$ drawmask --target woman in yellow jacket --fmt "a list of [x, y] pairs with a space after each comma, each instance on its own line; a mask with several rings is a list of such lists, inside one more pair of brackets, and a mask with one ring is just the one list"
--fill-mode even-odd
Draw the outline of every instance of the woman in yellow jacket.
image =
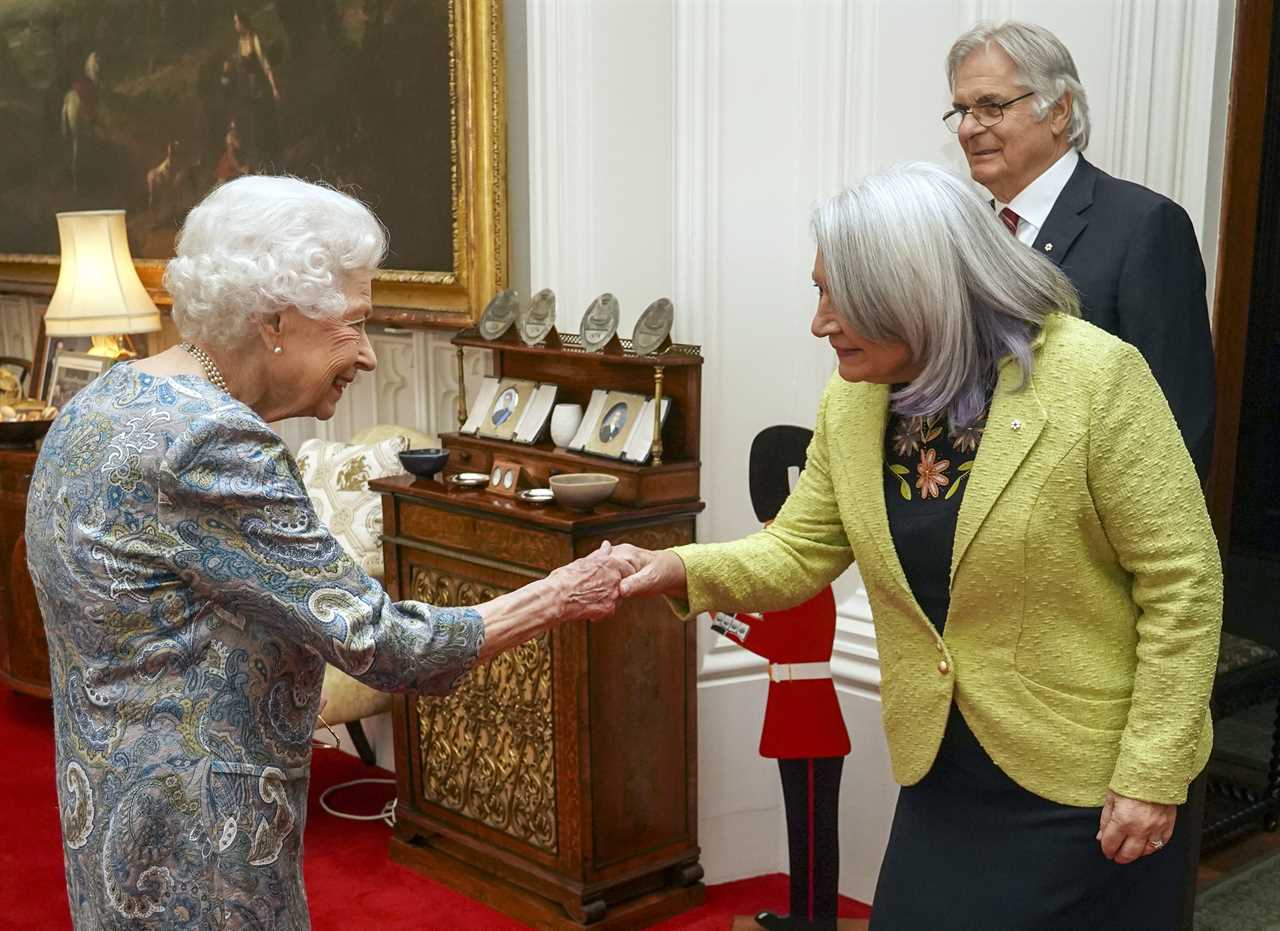
[[1212, 746], [1208, 707], [1221, 621], [1221, 564], [1195, 470], [1159, 387], [1137, 350], [1077, 318], [1077, 297], [1060, 270], [1013, 239], [966, 182], [937, 166], [912, 163], [868, 179], [820, 207], [814, 215], [818, 304], [811, 331], [835, 350], [839, 368], [822, 397], [805, 471], [770, 528], [736, 542], [655, 552], [623, 548], [636, 573], [623, 582], [624, 593], [671, 595], [689, 617], [704, 611], [777, 610], [807, 599], [857, 561], [872, 607], [881, 659], [883, 716], [895, 777], [903, 785], [873, 905], [872, 929], [1170, 929], [1176, 926], [1187, 832], [1177, 813]]

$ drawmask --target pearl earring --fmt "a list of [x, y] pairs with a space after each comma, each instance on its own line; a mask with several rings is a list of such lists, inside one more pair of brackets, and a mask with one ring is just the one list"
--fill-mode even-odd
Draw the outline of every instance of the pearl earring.
[[276, 345], [273, 350], [273, 353], [277, 355], [282, 354], [283, 350], [282, 346]]

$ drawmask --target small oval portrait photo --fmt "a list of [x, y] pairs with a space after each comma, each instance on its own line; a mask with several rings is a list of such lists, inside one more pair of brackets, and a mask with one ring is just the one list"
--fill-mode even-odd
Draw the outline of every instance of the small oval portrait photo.
[[491, 415], [491, 420], [494, 426], [502, 425], [512, 414], [519, 401], [518, 391], [514, 387], [509, 387], [500, 394], [495, 402]]
[[600, 442], [608, 443], [616, 437], [626, 424], [628, 414], [626, 403], [619, 402], [609, 409], [602, 421], [599, 433]]

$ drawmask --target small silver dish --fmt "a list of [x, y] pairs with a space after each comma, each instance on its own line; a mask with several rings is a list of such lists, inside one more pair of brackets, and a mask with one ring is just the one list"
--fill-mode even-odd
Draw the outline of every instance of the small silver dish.
[[466, 472], [462, 472], [449, 476], [447, 480], [451, 484], [459, 487], [474, 488], [487, 486], [490, 481], [489, 477], [486, 473]]
[[580, 327], [580, 335], [584, 349], [589, 352], [601, 351], [609, 342], [616, 333], [619, 321], [620, 309], [619, 303], [613, 294], [606, 292], [597, 297], [588, 308], [582, 319]]
[[545, 505], [553, 502], [555, 498], [554, 492], [549, 488], [535, 488], [522, 491], [518, 494], [518, 498], [522, 501], [528, 504], [539, 505]]
[[638, 355], [650, 355], [664, 347], [669, 341], [674, 315], [674, 309], [671, 301], [666, 298], [660, 298], [649, 305], [637, 322], [632, 337], [632, 349]]
[[556, 311], [556, 300], [554, 292], [550, 289], [544, 289], [535, 294], [529, 305], [517, 315], [517, 325], [520, 336], [526, 345], [535, 346], [543, 342], [555, 323]]
[[480, 335], [486, 340], [492, 341], [501, 337], [515, 323], [519, 313], [519, 301], [517, 293], [513, 290], [504, 290], [494, 296], [484, 310], [477, 325]]

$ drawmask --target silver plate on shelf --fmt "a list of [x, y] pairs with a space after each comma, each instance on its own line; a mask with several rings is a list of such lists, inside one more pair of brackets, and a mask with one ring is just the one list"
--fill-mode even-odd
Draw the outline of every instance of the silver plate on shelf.
[[518, 494], [518, 498], [525, 503], [542, 505], [550, 503], [554, 501], [554, 492], [548, 488], [535, 488], [522, 491]]
[[462, 472], [450, 476], [447, 480], [450, 484], [461, 487], [482, 487], [487, 486], [490, 482], [490, 478], [486, 473]]
[[521, 338], [526, 345], [536, 346], [544, 340], [554, 324], [556, 313], [556, 300], [554, 292], [550, 289], [544, 289], [535, 294], [527, 308], [519, 315], [518, 328]]
[[632, 348], [637, 355], [648, 355], [660, 349], [670, 336], [674, 314], [673, 302], [666, 298], [660, 298], [649, 305], [638, 320], [632, 336]]
[[504, 290], [495, 295], [487, 305], [481, 316], [477, 327], [481, 336], [487, 340], [494, 340], [503, 336], [516, 320], [519, 312], [518, 294], [513, 290]]
[[616, 298], [611, 293], [605, 292], [593, 301], [582, 318], [580, 334], [584, 348], [590, 352], [600, 351], [613, 337], [616, 333], [619, 321], [620, 307]]

